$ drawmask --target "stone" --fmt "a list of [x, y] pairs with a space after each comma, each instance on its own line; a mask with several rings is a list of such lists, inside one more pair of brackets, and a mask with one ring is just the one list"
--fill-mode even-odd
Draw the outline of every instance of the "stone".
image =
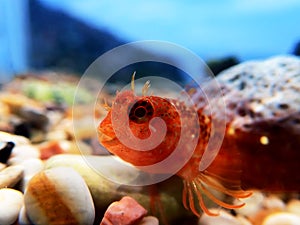
[[[242, 166], [241, 185], [243, 190], [262, 190], [272, 192], [298, 192], [300, 189], [300, 166], [299, 162], [300, 154], [298, 147], [300, 144], [300, 113], [299, 109], [300, 105], [300, 61], [299, 57], [285, 55], [268, 58], [264, 60], [250, 61], [243, 62], [220, 73], [216, 78], [219, 84], [214, 88], [207, 87], [207, 91], [206, 95], [213, 94], [215, 96], [216, 91], [221, 89], [223, 98], [213, 98], [205, 107], [204, 112], [210, 113], [212, 110], [211, 106], [216, 106], [213, 113], [215, 120], [226, 121], [226, 132], [221, 133], [225, 135], [222, 144], [220, 151], [240, 152], [242, 156], [232, 158], [242, 159], [237, 166]], [[204, 96], [197, 92], [194, 97], [197, 99]], [[226, 110], [222, 110], [222, 105], [224, 109], [224, 101]], [[223, 174], [218, 174], [218, 176], [223, 176]]]
[[25, 205], [23, 205], [20, 211], [18, 221], [19, 225], [31, 225], [32, 223], [29, 219], [27, 215], [26, 210], [24, 206]]
[[24, 167], [19, 165], [14, 165], [16, 166], [10, 166], [0, 171], [0, 188], [11, 187], [12, 187], [18, 183], [23, 177]]
[[40, 153], [38, 149], [38, 148], [33, 145], [23, 145], [19, 146], [15, 146], [15, 147], [12, 152], [12, 154], [9, 160], [8, 159], [8, 164], [13, 165], [22, 163], [22, 161], [29, 159], [36, 158], [40, 159]]
[[54, 140], [52, 141], [44, 142], [38, 146], [39, 150], [41, 154], [41, 159], [47, 159], [54, 155], [59, 154], [82, 154], [87, 155], [92, 154], [92, 150], [90, 146], [81, 141], [79, 141], [75, 142], [75, 141], [62, 140], [58, 141]]
[[[228, 107], [228, 113], [235, 114], [233, 125], [239, 127], [246, 123], [255, 122], [256, 119], [265, 119], [263, 120], [284, 118], [287, 116], [291, 116], [299, 111], [300, 100], [299, 96], [300, 84], [300, 79], [299, 75], [300, 67], [300, 60], [298, 57], [288, 56], [277, 56], [264, 60], [248, 61], [232, 67], [224, 71], [218, 75], [217, 79], [224, 87], [225, 98], [232, 107]], [[245, 113], [239, 113], [240, 109], [244, 109]], [[241, 99], [244, 99], [244, 104], [241, 104]], [[232, 103], [236, 103], [234, 108]]]
[[16, 145], [12, 142], [0, 142], [0, 163], [6, 163], [10, 156], [13, 148]]
[[146, 216], [136, 225], [159, 225], [159, 221], [156, 217], [152, 216]]
[[253, 225], [249, 220], [249, 219], [241, 215], [237, 215], [236, 218], [241, 224], [242, 225]]
[[265, 197], [263, 203], [263, 207], [267, 209], [272, 209], [285, 210], [286, 206], [283, 200], [276, 196], [274, 195], [270, 195], [272, 196]]
[[291, 200], [287, 203], [286, 208], [287, 211], [296, 215], [300, 216], [300, 200], [298, 199], [293, 199]]
[[21, 181], [21, 183], [20, 185], [23, 192], [24, 192], [31, 178], [36, 174], [40, 172], [44, 169], [44, 163], [41, 159], [33, 158], [32, 159], [28, 159], [23, 161], [18, 165], [20, 165], [24, 167], [24, 175]]
[[92, 225], [95, 218], [95, 211], [92, 197], [86, 184], [81, 176], [74, 170], [68, 167], [58, 167], [42, 171], [35, 175], [29, 182], [26, 190], [24, 196], [25, 207], [27, 212], [28, 218], [35, 224], [53, 225], [58, 224], [71, 224]]
[[10, 225], [17, 221], [20, 210], [23, 204], [23, 196], [22, 192], [19, 191], [14, 189], [8, 188], [3, 188], [1, 189], [0, 190], [0, 224], [3, 225]]
[[[256, 214], [263, 206], [264, 196], [261, 192], [253, 192], [253, 194], [249, 197], [245, 199], [240, 200], [241, 202], [246, 203], [243, 207], [236, 209], [234, 209], [238, 214], [246, 216], [252, 216]], [[236, 199], [234, 204], [238, 204], [240, 202], [238, 201]]]
[[242, 225], [242, 223], [236, 218], [227, 212], [228, 211], [217, 209], [211, 209], [209, 210], [215, 213], [219, 213], [219, 215], [217, 216], [208, 216], [207, 214], [203, 214], [200, 218], [199, 221], [199, 225], [214, 225], [218, 224], [227, 225]]
[[10, 133], [0, 131], [0, 141], [5, 142], [12, 142], [17, 146], [23, 145], [27, 145], [31, 143], [30, 142], [29, 139], [22, 136], [10, 134]]
[[300, 217], [294, 214], [286, 212], [280, 212], [276, 213], [273, 213], [266, 217], [262, 223], [262, 225], [298, 225], [300, 224]]
[[49, 118], [47, 117], [46, 112], [42, 109], [30, 106], [23, 106], [19, 108], [18, 115], [30, 124], [32, 127], [44, 130], [46, 129], [49, 122]]
[[147, 210], [145, 209], [137, 202], [132, 198], [127, 196], [125, 196], [119, 201], [114, 202], [110, 204], [110, 205], [106, 211], [100, 225], [106, 225], [115, 224], [130, 225], [135, 224], [142, 220], [143, 217], [147, 214]]
[[7, 165], [3, 163], [0, 163], [0, 171], [4, 169], [4, 167], [5, 169]]

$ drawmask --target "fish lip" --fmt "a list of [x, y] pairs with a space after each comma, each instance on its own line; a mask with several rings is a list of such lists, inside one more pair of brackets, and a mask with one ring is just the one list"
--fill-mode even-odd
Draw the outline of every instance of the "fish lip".
[[102, 142], [108, 142], [113, 140], [115, 138], [110, 136], [109, 136], [100, 131], [98, 134], [99, 141]]

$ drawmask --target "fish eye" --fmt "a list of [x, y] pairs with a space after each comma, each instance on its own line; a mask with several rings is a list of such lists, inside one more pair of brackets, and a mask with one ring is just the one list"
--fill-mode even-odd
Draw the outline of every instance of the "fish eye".
[[153, 107], [150, 101], [146, 100], [138, 100], [131, 108], [129, 114], [129, 119], [134, 122], [138, 123], [142, 123], [147, 122], [152, 118], [154, 111]]
[[134, 111], [134, 115], [138, 118], [144, 118], [142, 117], [146, 116], [147, 111], [146, 110], [144, 107], [138, 106], [140, 107], [137, 107]]

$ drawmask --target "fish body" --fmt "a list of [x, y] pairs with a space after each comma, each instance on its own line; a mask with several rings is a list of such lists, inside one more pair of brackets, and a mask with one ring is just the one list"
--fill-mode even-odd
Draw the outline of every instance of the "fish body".
[[[218, 154], [210, 165], [204, 170], [200, 171], [199, 166], [213, 129], [211, 117], [205, 114], [202, 108], [196, 110], [198, 121], [189, 120], [181, 121], [184, 114], [189, 119], [192, 110], [183, 103], [176, 100], [168, 99], [155, 96], [137, 96], [132, 89], [118, 93], [107, 115], [98, 126], [99, 140], [102, 145], [115, 155], [137, 167], [141, 167], [156, 164], [170, 156], [180, 141], [181, 132], [186, 127], [190, 128], [185, 133], [186, 138], [181, 147], [182, 151], [174, 159], [174, 165], [185, 159], [185, 149], [189, 148], [189, 138], [198, 137], [196, 144], [191, 156], [187, 159], [182, 168], [175, 173], [182, 178], [184, 184], [183, 195], [183, 203], [186, 208], [191, 210], [197, 216], [201, 216], [201, 210], [210, 215], [217, 215], [206, 208], [203, 197], [205, 195], [220, 206], [230, 209], [241, 207], [245, 204], [235, 205], [225, 202], [216, 197], [211, 190], [215, 190], [237, 199], [245, 198], [251, 195], [251, 190], [256, 189], [267, 191], [295, 191], [300, 190], [300, 176], [296, 174], [299, 168], [299, 164], [296, 160], [300, 158], [300, 153], [291, 147], [300, 144], [299, 138], [295, 136], [292, 146], [288, 144], [279, 152], [272, 151], [274, 145], [290, 143], [292, 137], [284, 135], [284, 130], [276, 129], [265, 124], [257, 124], [257, 132], [250, 135], [240, 130], [233, 130], [229, 121], [226, 128], [225, 136]], [[262, 142], [261, 137], [268, 137], [271, 132], [273, 139], [264, 141], [257, 149], [257, 141]], [[151, 119], [158, 117], [164, 121], [166, 127], [160, 126], [158, 120], [156, 125]], [[158, 144], [147, 149], [150, 140], [158, 140]], [[164, 167], [155, 171], [164, 173]], [[125, 139], [128, 144], [123, 144]]]

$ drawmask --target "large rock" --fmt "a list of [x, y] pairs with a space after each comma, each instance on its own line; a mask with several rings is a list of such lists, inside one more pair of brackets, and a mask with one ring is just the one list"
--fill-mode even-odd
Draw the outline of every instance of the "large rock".
[[[229, 166], [224, 158], [228, 157], [236, 159], [230, 162], [232, 167], [238, 165], [240, 173], [238, 176], [242, 189], [257, 189], [269, 191], [300, 191], [300, 166], [299, 162], [300, 158], [300, 153], [299, 149], [300, 141], [300, 58], [289, 56], [280, 56], [261, 61], [251, 61], [245, 62], [224, 71], [216, 78], [219, 82], [223, 92], [226, 105], [226, 113], [225, 117], [227, 126], [224, 139], [219, 154], [223, 154], [218, 160], [216, 159], [211, 166], [217, 168], [220, 172], [220, 165], [225, 164], [225, 167]], [[224, 111], [220, 110], [215, 112], [214, 118], [224, 120]], [[207, 108], [212, 104], [216, 105], [221, 103], [220, 99], [216, 99], [215, 102], [211, 102]], [[217, 174], [220, 176], [231, 176], [232, 174]]]

